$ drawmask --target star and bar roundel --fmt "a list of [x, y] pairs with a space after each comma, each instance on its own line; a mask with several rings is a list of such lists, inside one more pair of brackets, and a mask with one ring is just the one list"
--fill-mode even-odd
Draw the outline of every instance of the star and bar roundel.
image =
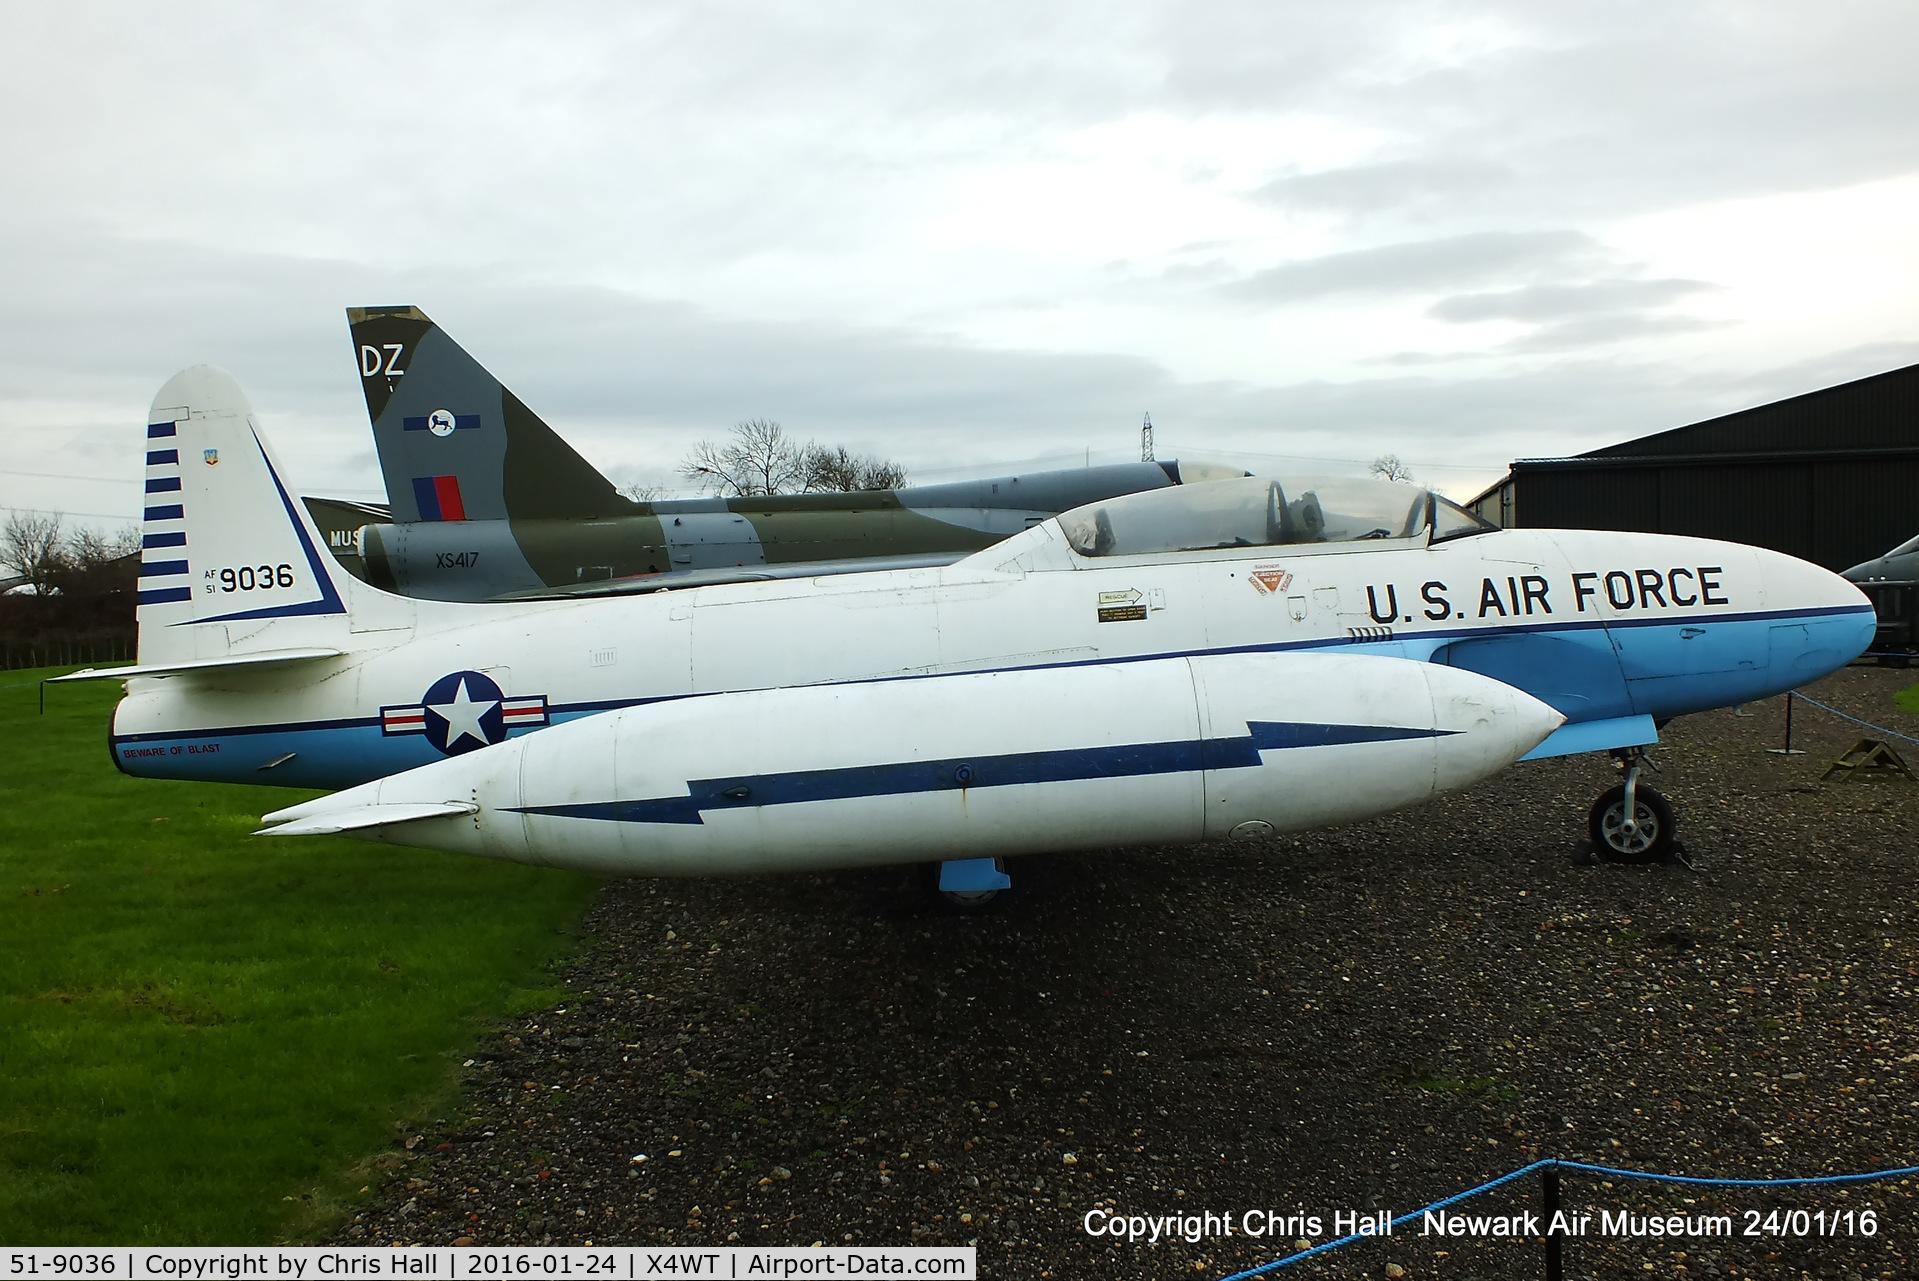
[[455, 756], [503, 741], [513, 728], [537, 728], [550, 722], [545, 695], [508, 698], [494, 680], [479, 671], [459, 671], [440, 678], [427, 691], [420, 704], [382, 707], [382, 729], [385, 736], [424, 734], [437, 751]]

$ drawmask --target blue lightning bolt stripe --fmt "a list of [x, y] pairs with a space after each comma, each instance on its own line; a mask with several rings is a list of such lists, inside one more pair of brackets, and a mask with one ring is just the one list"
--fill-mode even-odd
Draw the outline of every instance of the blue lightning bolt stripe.
[[956, 758], [688, 781], [688, 796], [636, 800], [523, 807], [508, 811], [614, 822], [698, 825], [705, 811], [904, 794], [1108, 778], [1133, 777], [1260, 766], [1260, 751], [1435, 738], [1459, 731], [1401, 727], [1281, 722], [1249, 722], [1247, 736]]

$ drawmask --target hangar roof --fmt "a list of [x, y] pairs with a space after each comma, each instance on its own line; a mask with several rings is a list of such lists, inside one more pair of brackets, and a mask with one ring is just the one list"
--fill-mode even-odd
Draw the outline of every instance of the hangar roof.
[[1729, 460], [1737, 456], [1822, 455], [1919, 451], [1919, 365], [1913, 365], [1598, 449], [1567, 459], [1521, 459], [1514, 464], [1600, 465], [1628, 460], [1688, 461]]

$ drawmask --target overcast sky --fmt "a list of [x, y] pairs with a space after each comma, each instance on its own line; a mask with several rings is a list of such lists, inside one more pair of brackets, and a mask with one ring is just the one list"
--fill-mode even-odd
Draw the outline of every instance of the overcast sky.
[[1422, 479], [1465, 497], [1518, 457], [1573, 453], [1919, 360], [1919, 7], [1905, 0], [1606, 3], [866, 4], [37, 4], [6, 0], [0, 56], [0, 427], [9, 442], [0, 505], [133, 518], [145, 407], [180, 366], [212, 362], [236, 374], [304, 492], [381, 497], [342, 309], [363, 304], [418, 304], [617, 481], [664, 482], [689, 446], [748, 416], [898, 459], [927, 481], [985, 467], [1136, 457], [1140, 415], [1152, 412], [1161, 455], [1247, 460], [1258, 470], [1348, 470], [1392, 450]]

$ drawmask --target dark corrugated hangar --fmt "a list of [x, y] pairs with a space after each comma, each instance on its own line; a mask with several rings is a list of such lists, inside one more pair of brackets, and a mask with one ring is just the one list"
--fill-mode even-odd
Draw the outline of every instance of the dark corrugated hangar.
[[1505, 478], [1466, 504], [1485, 518], [1502, 526], [1634, 530], [1725, 539], [1779, 550], [1837, 571], [1879, 555], [1919, 532], [1919, 365], [1914, 365], [1570, 457], [1517, 460]]

